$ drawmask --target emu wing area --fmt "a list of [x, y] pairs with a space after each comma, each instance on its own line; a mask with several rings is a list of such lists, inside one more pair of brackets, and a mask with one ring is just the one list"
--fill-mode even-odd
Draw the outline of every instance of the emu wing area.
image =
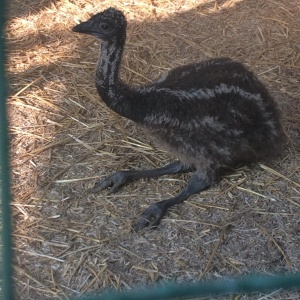
[[182, 160], [195, 165], [195, 160], [202, 161], [209, 158], [222, 163], [231, 164], [256, 160], [274, 150], [280, 130], [279, 118], [276, 105], [264, 86], [251, 71], [247, 70], [244, 66], [227, 58], [211, 60], [197, 64], [180, 67], [173, 70], [156, 83], [139, 89], [141, 105], [141, 123], [152, 132], [166, 150], [170, 151]]

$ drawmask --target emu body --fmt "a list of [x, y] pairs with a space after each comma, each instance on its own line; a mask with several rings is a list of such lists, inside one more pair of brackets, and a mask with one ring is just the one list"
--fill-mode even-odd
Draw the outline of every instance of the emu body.
[[194, 64], [185, 65], [172, 70], [160, 79], [152, 84], [135, 88], [131, 88], [119, 79], [119, 70], [126, 38], [126, 20], [123, 13], [113, 8], [109, 8], [86, 21], [74, 27], [72, 31], [94, 35], [102, 40], [99, 60], [96, 72], [96, 87], [101, 98], [107, 106], [122, 116], [132, 120], [149, 130], [163, 148], [176, 156], [179, 160], [164, 167], [152, 170], [138, 171], [120, 171], [97, 183], [91, 191], [96, 192], [111, 187], [110, 192], [115, 192], [123, 185], [130, 181], [142, 178], [194, 171], [185, 189], [175, 197], [152, 204], [141, 216], [134, 225], [134, 230], [139, 230], [147, 226], [156, 227], [168, 208], [185, 200], [193, 194], [197, 193], [209, 187], [218, 181], [218, 172], [222, 164], [233, 165], [256, 161], [280, 152], [284, 137], [279, 119], [279, 113], [276, 105], [266, 88], [253, 73], [243, 65], [228, 58], [216, 58]]

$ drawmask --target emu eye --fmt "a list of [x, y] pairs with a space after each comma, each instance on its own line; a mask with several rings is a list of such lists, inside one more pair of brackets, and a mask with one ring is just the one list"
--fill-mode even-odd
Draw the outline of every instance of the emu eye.
[[110, 29], [110, 27], [107, 23], [103, 23], [100, 25], [101, 29], [102, 29], [106, 31]]

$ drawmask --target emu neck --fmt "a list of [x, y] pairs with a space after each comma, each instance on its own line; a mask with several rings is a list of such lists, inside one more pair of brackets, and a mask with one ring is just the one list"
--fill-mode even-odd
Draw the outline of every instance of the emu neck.
[[101, 51], [96, 73], [96, 86], [99, 93], [102, 99], [106, 104], [110, 108], [118, 114], [135, 121], [134, 114], [132, 109], [133, 101], [130, 94], [129, 89], [119, 78], [119, 70], [123, 52], [124, 45], [124, 41], [116, 40], [107, 42], [105, 41], [101, 43]]
[[98, 85], [107, 92], [109, 92], [109, 88], [117, 85], [118, 81], [119, 69], [123, 51], [124, 44], [120, 44], [115, 41], [111, 41], [109, 42], [102, 42], [101, 47], [101, 51], [97, 69], [97, 85]]

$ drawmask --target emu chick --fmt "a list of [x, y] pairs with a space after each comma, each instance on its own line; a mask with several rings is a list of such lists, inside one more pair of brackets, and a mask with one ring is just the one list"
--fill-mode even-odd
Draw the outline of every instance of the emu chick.
[[130, 87], [119, 79], [119, 70], [126, 37], [126, 20], [122, 12], [113, 8], [109, 8], [86, 21], [74, 27], [72, 31], [94, 35], [101, 40], [101, 49], [96, 74], [96, 87], [101, 98], [110, 108], [122, 116], [132, 120], [149, 130], [163, 148], [175, 155], [179, 160], [160, 168], [142, 171], [120, 171], [97, 183], [91, 191], [96, 192], [111, 187], [110, 191], [114, 192], [128, 182], [136, 179], [183, 172], [194, 172], [184, 190], [173, 198], [154, 203], [147, 209], [143, 213], [134, 225], [134, 230], [140, 230], [147, 226], [156, 227], [169, 208], [174, 205], [182, 202], [192, 195], [205, 189], [217, 182], [220, 166], [224, 164], [231, 165], [256, 161], [280, 152], [284, 139], [277, 106], [266, 88], [253, 73], [243, 65], [228, 58], [217, 58], [176, 68], [172, 70], [159, 80], [150, 85], [136, 88]]

